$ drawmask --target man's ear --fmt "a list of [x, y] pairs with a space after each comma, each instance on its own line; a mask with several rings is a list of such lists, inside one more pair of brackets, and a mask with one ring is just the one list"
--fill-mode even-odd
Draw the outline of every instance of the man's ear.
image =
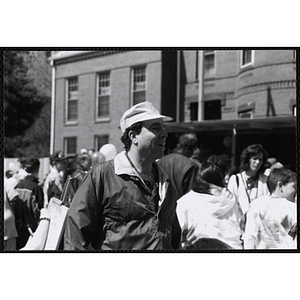
[[280, 180], [277, 184], [278, 187], [281, 191], [283, 187], [284, 186], [282, 182]]
[[136, 144], [136, 136], [137, 136], [136, 132], [135, 132], [132, 130], [131, 130], [128, 132], [128, 136], [131, 140], [133, 144]]

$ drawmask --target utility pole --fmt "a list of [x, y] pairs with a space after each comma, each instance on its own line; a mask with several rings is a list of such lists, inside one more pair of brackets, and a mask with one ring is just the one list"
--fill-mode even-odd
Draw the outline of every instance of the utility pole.
[[181, 66], [181, 50], [177, 51], [177, 83], [176, 100], [176, 122], [180, 122], [180, 82], [181, 78], [180, 74]]
[[204, 76], [204, 51], [202, 50], [201, 49], [198, 53], [198, 76], [199, 80], [198, 95], [198, 121], [203, 121], [204, 119]]

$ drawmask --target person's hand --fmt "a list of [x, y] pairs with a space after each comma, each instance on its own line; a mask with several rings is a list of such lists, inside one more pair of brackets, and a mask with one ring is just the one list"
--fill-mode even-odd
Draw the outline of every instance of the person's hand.
[[50, 210], [46, 208], [42, 208], [40, 212], [40, 219], [43, 218], [47, 218], [51, 219], [51, 214]]
[[189, 228], [184, 226], [182, 229], [181, 240], [182, 245], [184, 245], [184, 247], [193, 243], [197, 238], [194, 234], [195, 230], [195, 227], [193, 226], [189, 227]]

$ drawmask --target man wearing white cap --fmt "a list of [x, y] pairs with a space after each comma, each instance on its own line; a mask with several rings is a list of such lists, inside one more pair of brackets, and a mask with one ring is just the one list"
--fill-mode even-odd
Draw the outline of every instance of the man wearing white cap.
[[172, 227], [176, 214], [176, 203], [171, 184], [167, 174], [154, 162], [163, 156], [167, 135], [163, 121], [169, 121], [173, 119], [162, 115], [148, 102], [142, 102], [132, 107], [124, 113], [120, 121], [122, 135], [121, 139], [125, 149], [112, 160], [99, 164], [88, 174], [75, 195], [67, 216], [64, 243], [64, 250], [83, 250], [88, 249], [111, 250], [161, 250], [172, 249]]

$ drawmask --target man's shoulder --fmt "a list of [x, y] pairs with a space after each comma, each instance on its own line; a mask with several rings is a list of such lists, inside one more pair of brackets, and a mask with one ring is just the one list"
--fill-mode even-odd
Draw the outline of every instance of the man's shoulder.
[[268, 182], [267, 181], [268, 176], [263, 173], [260, 173], [259, 176], [259, 180], [264, 183]]
[[59, 175], [59, 174], [57, 170], [53, 169], [48, 173], [48, 175], [46, 177], [47, 180], [51, 181], [60, 176]]
[[26, 188], [28, 186], [28, 182], [24, 179], [22, 179], [22, 181], [21, 179], [15, 187], [15, 189], [19, 189]]
[[158, 161], [159, 164], [163, 164], [165, 163], [172, 162], [172, 163], [176, 161], [177, 162], [181, 162], [184, 164], [186, 164], [192, 166], [194, 165], [197, 166], [196, 162], [195, 162], [191, 159], [187, 157], [182, 154], [178, 153], [172, 153], [164, 156]]
[[90, 172], [92, 175], [99, 174], [107, 172], [114, 171], [115, 169], [115, 165], [114, 160], [108, 160], [110, 161], [105, 161], [98, 164], [93, 167], [90, 171]]
[[258, 211], [264, 209], [269, 206], [272, 200], [270, 196], [271, 195], [263, 195], [253, 200], [253, 202], [251, 204], [251, 210], [254, 211]]

